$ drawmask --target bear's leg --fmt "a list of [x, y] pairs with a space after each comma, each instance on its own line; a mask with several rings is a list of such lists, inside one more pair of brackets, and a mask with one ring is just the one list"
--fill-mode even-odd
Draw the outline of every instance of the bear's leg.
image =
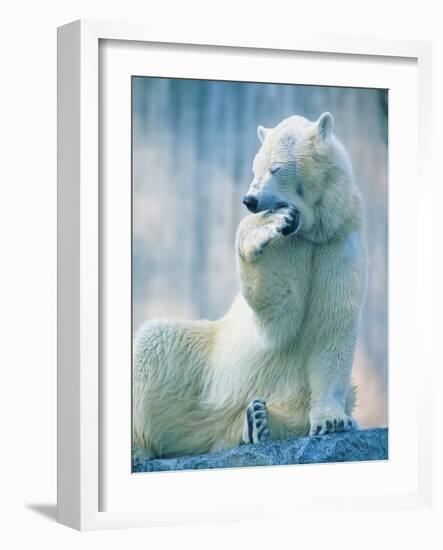
[[247, 444], [251, 444], [263, 442], [269, 440], [270, 432], [268, 425], [268, 414], [265, 400], [255, 399], [247, 407], [245, 416], [242, 441]]
[[355, 401], [355, 388], [351, 385], [349, 389], [342, 392], [336, 391], [335, 396], [345, 393], [345, 397], [339, 400], [335, 399], [329, 400], [325, 398], [314, 401], [310, 414], [310, 435], [323, 435], [329, 433], [348, 431], [354, 429], [358, 429], [358, 424], [351, 416]]
[[148, 458], [166, 457], [207, 452], [213, 440], [213, 424], [206, 411], [200, 407], [200, 390], [199, 386], [204, 378], [204, 369], [208, 362], [217, 327], [216, 323], [205, 321], [154, 320], [148, 322], [139, 329], [134, 344], [133, 379], [133, 447]]

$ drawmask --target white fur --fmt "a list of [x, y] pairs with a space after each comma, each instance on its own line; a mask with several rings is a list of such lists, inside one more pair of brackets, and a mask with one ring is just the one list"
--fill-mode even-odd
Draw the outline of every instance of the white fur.
[[[258, 127], [258, 135], [262, 145], [253, 163], [254, 177], [248, 192], [257, 198], [260, 212], [243, 218], [238, 229], [236, 246], [241, 290], [225, 317], [217, 321], [148, 321], [139, 331], [134, 342], [133, 409], [133, 446], [149, 457], [202, 453], [237, 446], [242, 440], [245, 412], [250, 401], [257, 398], [267, 401], [268, 423], [271, 440], [352, 428], [355, 424], [350, 417], [355, 401], [355, 389], [350, 382], [352, 364], [366, 282], [366, 246], [363, 230], [361, 197], [355, 184], [350, 160], [344, 148], [332, 133], [333, 119], [327, 112], [315, 123], [298, 116], [287, 118], [274, 129]], [[293, 234], [284, 237], [281, 232], [290, 212], [296, 210], [300, 215], [300, 225]]]

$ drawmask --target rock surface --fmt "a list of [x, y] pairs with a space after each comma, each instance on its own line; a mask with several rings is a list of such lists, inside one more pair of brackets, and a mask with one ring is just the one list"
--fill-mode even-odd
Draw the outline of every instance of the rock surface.
[[368, 430], [361, 430], [281, 441], [274, 441], [252, 445], [245, 445], [226, 451], [209, 454], [143, 461], [134, 461], [133, 472], [144, 472], [225, 468], [259, 466], [297, 464], [384, 460], [388, 458], [388, 428], [377, 428]]

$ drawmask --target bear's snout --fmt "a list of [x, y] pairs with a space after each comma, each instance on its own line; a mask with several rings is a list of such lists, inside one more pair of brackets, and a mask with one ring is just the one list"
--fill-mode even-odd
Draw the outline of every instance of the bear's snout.
[[255, 213], [257, 212], [258, 204], [258, 200], [253, 196], [248, 194], [243, 197], [243, 203], [247, 208], [250, 212]]

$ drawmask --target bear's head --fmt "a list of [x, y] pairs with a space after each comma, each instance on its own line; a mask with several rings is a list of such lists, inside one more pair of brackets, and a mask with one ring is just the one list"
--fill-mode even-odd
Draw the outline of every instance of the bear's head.
[[284, 120], [274, 128], [257, 127], [257, 131], [261, 146], [253, 161], [253, 179], [243, 201], [248, 210], [254, 213], [291, 206], [299, 212], [298, 223], [293, 229], [293, 234], [298, 231], [306, 238], [316, 242], [326, 242], [345, 224], [361, 217], [360, 196], [354, 180], [351, 162], [345, 149], [333, 133], [333, 116], [329, 113], [324, 113], [314, 123], [301, 116], [292, 116]]

